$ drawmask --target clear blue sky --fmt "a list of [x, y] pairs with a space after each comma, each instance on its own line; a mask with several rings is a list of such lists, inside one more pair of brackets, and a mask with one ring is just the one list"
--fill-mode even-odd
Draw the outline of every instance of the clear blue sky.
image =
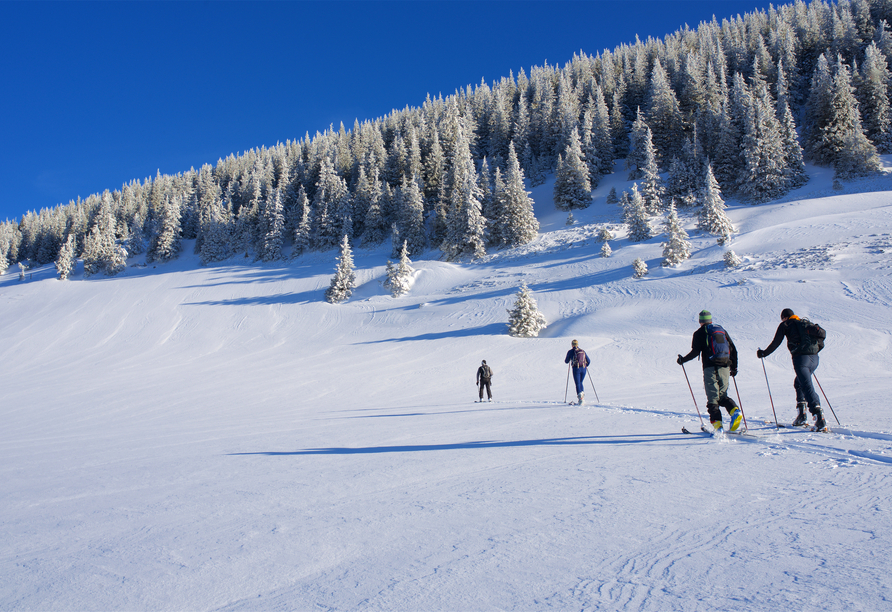
[[328, 2], [0, 2], [0, 108], [3, 158], [0, 164], [0, 219], [20, 219], [26, 211], [49, 208], [138, 179], [181, 172], [253, 148], [324, 131], [331, 124], [352, 128], [354, 119], [373, 119], [407, 106], [420, 106], [427, 94], [448, 96], [467, 84], [490, 83], [523, 67], [565, 64], [578, 50], [590, 54], [647, 36], [661, 37], [683, 26], [768, 8], [770, 2], [758, 0], [634, 1], [502, 1]]

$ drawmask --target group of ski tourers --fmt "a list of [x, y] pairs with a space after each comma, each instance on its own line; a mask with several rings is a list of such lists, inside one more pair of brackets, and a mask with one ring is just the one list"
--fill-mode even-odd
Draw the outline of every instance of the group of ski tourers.
[[[712, 425], [716, 433], [723, 433], [723, 421], [720, 407], [724, 407], [729, 415], [731, 431], [739, 431], [743, 412], [728, 394], [729, 379], [736, 376], [738, 365], [737, 350], [727, 331], [721, 326], [712, 322], [712, 314], [704, 309], [699, 314], [700, 327], [693, 334], [691, 351], [686, 355], [678, 355], [677, 362], [681, 366], [699, 355], [702, 363], [704, 385], [707, 398], [707, 410]], [[798, 413], [792, 425], [803, 426], [808, 424], [806, 409], [814, 416], [812, 431], [829, 432], [818, 397], [812, 382], [812, 377], [819, 363], [818, 353], [822, 348], [826, 333], [820, 326], [796, 315], [790, 308], [784, 308], [781, 313], [781, 321], [772, 341], [766, 349], [757, 349], [757, 358], [762, 359], [775, 351], [785, 338], [792, 357], [795, 374], [794, 387], [796, 395]]]
[[[681, 366], [699, 356], [702, 364], [704, 385], [707, 398], [707, 412], [715, 433], [723, 433], [723, 418], [720, 408], [724, 407], [730, 418], [730, 431], [739, 432], [743, 419], [742, 410], [728, 394], [729, 381], [738, 374], [738, 352], [728, 332], [720, 325], [713, 323], [711, 312], [704, 310], [699, 313], [699, 328], [693, 333], [691, 351], [685, 355], [678, 355], [677, 362]], [[773, 339], [766, 349], [757, 349], [757, 358], [762, 359], [773, 353], [785, 339], [792, 358], [795, 375], [794, 385], [798, 413], [792, 425], [797, 427], [809, 424], [806, 409], [814, 416], [812, 431], [829, 432], [812, 378], [819, 363], [818, 352], [823, 348], [826, 332], [818, 325], [798, 316], [788, 307], [781, 311], [781, 321]], [[576, 339], [574, 339], [564, 361], [568, 366], [568, 384], [571, 370], [577, 395], [576, 405], [584, 404], [584, 384], [591, 361]], [[478, 369], [476, 379], [481, 402], [485, 389], [489, 401], [492, 401], [491, 382], [493, 372], [484, 359]]]

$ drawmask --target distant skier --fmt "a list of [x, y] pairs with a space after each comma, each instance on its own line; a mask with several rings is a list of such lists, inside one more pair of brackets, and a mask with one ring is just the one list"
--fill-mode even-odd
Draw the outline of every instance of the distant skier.
[[591, 362], [584, 350], [579, 347], [578, 341], [575, 338], [571, 343], [571, 348], [568, 352], [565, 358], [565, 362], [572, 365], [573, 378], [575, 385], [577, 396], [577, 401], [580, 406], [584, 401], [584, 383], [587, 371], [587, 367], [589, 367]]
[[482, 403], [483, 399], [484, 387], [486, 391], [488, 401], [492, 401], [491, 382], [493, 375], [492, 369], [487, 365], [486, 360], [483, 360], [480, 367], [478, 368], [476, 378], [476, 383], [479, 389], [479, 399]]
[[765, 349], [757, 349], [757, 357], [761, 359], [770, 355], [778, 348], [785, 337], [792, 359], [795, 374], [794, 387], [796, 395], [798, 415], [793, 422], [794, 427], [807, 424], [807, 417], [805, 411], [806, 406], [815, 418], [814, 431], [826, 431], [827, 427], [822, 410], [819, 397], [812, 383], [812, 376], [819, 364], [818, 346], [803, 341], [802, 319], [794, 314], [791, 309], [785, 308], [781, 313], [781, 322], [770, 345]]
[[728, 395], [729, 376], [733, 378], [737, 374], [738, 357], [736, 347], [727, 332], [719, 325], [713, 323], [710, 311], [704, 310], [699, 313], [699, 328], [693, 333], [691, 350], [686, 356], [678, 355], [677, 364], [682, 365], [700, 355], [702, 363], [704, 385], [707, 398], [707, 410], [714, 429], [718, 432], [723, 428], [722, 416], [720, 407], [724, 407], [729, 414], [731, 431], [735, 431], [741, 426], [742, 412], [734, 401]]

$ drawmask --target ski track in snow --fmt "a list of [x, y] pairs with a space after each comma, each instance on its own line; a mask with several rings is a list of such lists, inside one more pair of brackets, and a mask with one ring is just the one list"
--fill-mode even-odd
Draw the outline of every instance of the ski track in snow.
[[[661, 236], [639, 244], [627, 241], [616, 206], [603, 203], [611, 187], [630, 189], [623, 172], [604, 179], [573, 227], [550, 203], [551, 183], [532, 189], [542, 230], [536, 241], [469, 263], [443, 263], [433, 251], [418, 258], [411, 292], [394, 300], [381, 286], [389, 248], [355, 250], [358, 286], [349, 302], [333, 307], [322, 300], [334, 269], [334, 251], [263, 265], [237, 258], [202, 269], [186, 243], [181, 259], [162, 266], [131, 265], [120, 277], [57, 282], [51, 265], [36, 269], [25, 284], [12, 273], [0, 277], [0, 500], [0, 609], [439, 610], [620, 609], [632, 611], [892, 609], [888, 525], [892, 479], [892, 420], [887, 405], [892, 295], [892, 182], [888, 175], [854, 182], [835, 192], [825, 170], [811, 168], [812, 182], [778, 202], [756, 206], [729, 201], [728, 213], [739, 229], [731, 246], [745, 262], [735, 270], [723, 267], [723, 248], [695, 229], [696, 211], [680, 210], [694, 246], [692, 259], [673, 269], [661, 268]], [[740, 353], [740, 372], [730, 393], [743, 404], [753, 437], [685, 435], [700, 428], [694, 401], [705, 416], [700, 363], [687, 363], [690, 391], [674, 357], [689, 350], [698, 311], [706, 307], [727, 328]], [[781, 308], [789, 306], [829, 329], [817, 375], [843, 425], [824, 406], [831, 434], [773, 427], [793, 419], [792, 369], [784, 347], [760, 363], [754, 351], [771, 341]], [[537, 340], [506, 336], [507, 312], [522, 281], [528, 284], [549, 324]], [[560, 401], [574, 394], [563, 357], [575, 337], [593, 360], [583, 407]], [[474, 373], [482, 358], [494, 368], [493, 403], [475, 403]], [[615, 235], [612, 257], [601, 258], [598, 232], [607, 225]], [[639, 256], [649, 264], [648, 277], [631, 279], [631, 262]]]

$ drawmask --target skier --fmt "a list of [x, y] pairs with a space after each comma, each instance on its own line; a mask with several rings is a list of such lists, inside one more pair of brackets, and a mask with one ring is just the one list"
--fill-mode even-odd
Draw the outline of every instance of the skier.
[[479, 388], [479, 401], [483, 401], [484, 386], [486, 390], [488, 401], [492, 401], [491, 384], [493, 373], [492, 369], [487, 364], [485, 360], [483, 360], [480, 367], [478, 368], [476, 378], [476, 383]]
[[682, 365], [700, 355], [702, 362], [704, 386], [707, 398], [707, 410], [712, 424], [717, 433], [723, 430], [722, 416], [720, 407], [724, 407], [729, 414], [731, 431], [735, 431], [741, 426], [742, 412], [732, 398], [728, 397], [729, 376], [734, 377], [737, 373], [738, 358], [736, 348], [727, 332], [721, 326], [712, 324], [712, 316], [709, 311], [704, 310], [699, 313], [699, 328], [693, 333], [691, 350], [686, 356], [678, 355], [677, 364]]
[[789, 308], [785, 308], [781, 313], [781, 322], [770, 345], [765, 349], [757, 349], [757, 357], [761, 359], [768, 356], [778, 348], [785, 337], [792, 359], [795, 374], [794, 387], [796, 395], [798, 415], [792, 424], [795, 426], [807, 425], [806, 406], [815, 418], [814, 431], [827, 431], [827, 427], [821, 407], [819, 397], [812, 383], [812, 376], [819, 364], [819, 356], [815, 354], [806, 354], [807, 348], [802, 347], [800, 325], [801, 319]]
[[572, 364], [573, 377], [577, 394], [578, 405], [582, 405], [584, 400], [584, 383], [588, 367], [591, 363], [586, 353], [579, 346], [578, 342], [575, 338], [571, 343], [571, 348], [568, 352], [565, 359], [565, 363]]

